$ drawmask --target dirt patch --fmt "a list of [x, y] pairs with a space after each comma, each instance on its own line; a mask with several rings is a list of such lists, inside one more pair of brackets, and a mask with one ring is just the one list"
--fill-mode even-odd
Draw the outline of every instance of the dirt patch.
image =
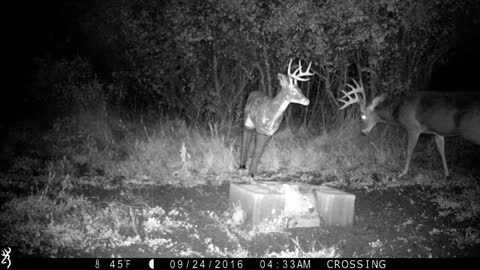
[[[356, 196], [354, 225], [346, 227], [330, 227], [326, 226], [268, 231], [254, 230], [236, 221], [233, 210], [228, 204], [229, 182], [218, 185], [209, 184], [192, 187], [124, 185], [115, 185], [118, 181], [103, 179], [65, 179], [42, 190], [34, 196], [27, 192], [24, 185], [16, 185], [16, 192], [4, 193], [0, 220], [5, 232], [0, 240], [16, 248], [21, 256], [56, 257], [226, 257], [413, 257], [479, 257], [480, 230], [478, 210], [478, 183], [472, 180], [451, 180], [444, 182], [415, 183], [414, 178], [403, 181], [392, 181], [389, 177], [375, 176], [372, 181], [363, 179], [361, 185], [353, 179], [339, 183], [337, 178], [336, 187]], [[298, 174], [293, 177], [279, 177], [278, 181], [291, 183], [295, 179], [302, 179], [313, 184], [335, 184], [331, 177], [322, 179], [318, 174]], [[7, 187], [22, 182], [9, 181]], [[276, 177], [268, 175], [270, 182]], [[68, 181], [77, 181], [71, 186]]]
[[[260, 234], [247, 238], [239, 234], [243, 228], [236, 230], [220, 224], [228, 211], [228, 197], [229, 183], [218, 186], [208, 185], [189, 188], [181, 188], [166, 186], [132, 189], [129, 203], [140, 198], [149, 206], [160, 206], [167, 212], [175, 210], [185, 213], [190, 223], [197, 226], [197, 230], [176, 230], [167, 235], [180, 244], [162, 254], [175, 256], [188, 249], [194, 249], [196, 253], [208, 256], [208, 244], [227, 250], [234, 250], [240, 246], [248, 252], [248, 256], [262, 256], [269, 253], [296, 249], [292, 239], [298, 239], [299, 246], [305, 250], [313, 250], [334, 245], [343, 257], [474, 257], [479, 256], [479, 244], [470, 245], [461, 239], [469, 228], [475, 231], [479, 229], [478, 222], [457, 222], [448, 216], [440, 216], [440, 210], [434, 200], [435, 196], [440, 192], [456, 193], [455, 189], [444, 188], [440, 189], [428, 188], [418, 185], [370, 191], [363, 189], [343, 188], [348, 192], [356, 195], [355, 218], [354, 225], [345, 228], [337, 227], [306, 228], [294, 229], [280, 233]], [[132, 247], [124, 251], [116, 250], [125, 256], [137, 254]], [[120, 196], [112, 195], [123, 191], [111, 191], [110, 199], [120, 199]], [[220, 219], [210, 218], [206, 213], [214, 213]], [[200, 237], [193, 241], [190, 236], [196, 234]], [[206, 243], [203, 239], [210, 239]]]

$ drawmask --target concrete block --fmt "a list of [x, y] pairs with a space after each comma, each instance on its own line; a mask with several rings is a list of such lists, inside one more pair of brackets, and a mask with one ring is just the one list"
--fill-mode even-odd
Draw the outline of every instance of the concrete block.
[[230, 184], [230, 194], [229, 199], [230, 205], [239, 204], [241, 208], [246, 214], [246, 223], [250, 224], [254, 227], [262, 222], [267, 222], [278, 218], [284, 210], [285, 206], [285, 200], [283, 194], [275, 190], [270, 187], [257, 184]]
[[315, 194], [316, 202], [316, 210], [322, 219], [322, 224], [329, 226], [347, 226], [353, 224], [355, 205], [355, 195], [333, 188], [325, 186], [316, 186], [312, 189]]
[[296, 183], [290, 184], [285, 184], [272, 182], [264, 183], [258, 183], [250, 184], [231, 184], [229, 200], [231, 205], [239, 205], [246, 215], [246, 223], [254, 227], [263, 222], [274, 221], [278, 221], [280, 217], [285, 219], [285, 226], [288, 228], [307, 227], [316, 227], [320, 225], [335, 226], [347, 226], [353, 224], [355, 201], [355, 195], [325, 186], [315, 186]]

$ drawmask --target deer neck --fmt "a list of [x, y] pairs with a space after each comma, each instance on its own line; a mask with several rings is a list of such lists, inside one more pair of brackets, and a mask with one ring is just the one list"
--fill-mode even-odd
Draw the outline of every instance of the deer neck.
[[264, 119], [261, 121], [265, 124], [264, 128], [269, 134], [273, 134], [278, 129], [279, 125], [282, 120], [283, 114], [290, 103], [286, 98], [283, 90], [281, 90], [274, 98], [270, 100], [266, 109], [264, 112]]
[[282, 89], [272, 100], [270, 106], [270, 111], [272, 115], [272, 121], [276, 121], [280, 120], [284, 113], [290, 103], [285, 96], [284, 90]]
[[398, 125], [399, 124], [398, 121], [395, 116], [395, 108], [391, 106], [388, 106], [384, 107], [376, 108], [375, 111], [379, 117], [381, 121], [382, 122], [388, 124], [394, 125]]

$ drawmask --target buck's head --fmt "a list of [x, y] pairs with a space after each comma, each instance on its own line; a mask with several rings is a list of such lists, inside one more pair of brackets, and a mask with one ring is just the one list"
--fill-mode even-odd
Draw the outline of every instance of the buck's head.
[[310, 73], [311, 61], [304, 73], [302, 70], [301, 62], [299, 60], [299, 66], [292, 74], [291, 69], [292, 60], [290, 60], [288, 68], [288, 76], [279, 73], [278, 78], [282, 89], [281, 90], [284, 96], [284, 99], [290, 103], [295, 103], [300, 104], [305, 106], [309, 105], [309, 99], [304, 96], [301, 90], [298, 86], [298, 81], [307, 81], [311, 78], [305, 78], [305, 76], [311, 76], [315, 73]]
[[353, 80], [355, 87], [349, 84], [346, 85], [351, 88], [350, 92], [341, 91], [345, 96], [338, 100], [344, 104], [339, 108], [342, 110], [349, 106], [353, 104], [359, 104], [361, 115], [361, 131], [363, 135], [367, 135], [376, 124], [382, 120], [375, 110], [375, 107], [385, 99], [385, 94], [376, 97], [372, 100], [371, 104], [367, 106], [366, 101], [366, 97], [364, 89], [362, 83], [358, 84], [355, 80]]

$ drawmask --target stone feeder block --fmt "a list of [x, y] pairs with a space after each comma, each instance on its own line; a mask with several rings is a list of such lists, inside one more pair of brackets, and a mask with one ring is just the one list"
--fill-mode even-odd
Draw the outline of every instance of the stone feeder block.
[[324, 225], [328, 225], [339, 226], [345, 226], [352, 225], [354, 219], [355, 199], [355, 195], [330, 187], [326, 186], [316, 186], [311, 190], [314, 192], [316, 201], [316, 210], [322, 219]]
[[275, 182], [261, 183], [258, 182], [253, 184], [230, 184], [229, 202], [231, 206], [235, 205], [239, 205], [246, 215], [246, 223], [254, 227], [264, 222], [275, 221], [286, 217], [286, 228], [307, 227], [317, 227], [321, 225], [330, 226], [347, 226], [353, 224], [355, 201], [355, 195], [344, 192], [337, 189], [325, 186], [315, 186], [296, 183], [289, 184], [273, 183]]
[[231, 206], [235, 205], [239, 205], [242, 210], [246, 213], [246, 222], [251, 224], [254, 227], [265, 221], [272, 221], [278, 218], [284, 210], [285, 206], [285, 199], [283, 194], [270, 187], [261, 185], [256, 183], [257, 184], [230, 184], [230, 188], [229, 201]]

